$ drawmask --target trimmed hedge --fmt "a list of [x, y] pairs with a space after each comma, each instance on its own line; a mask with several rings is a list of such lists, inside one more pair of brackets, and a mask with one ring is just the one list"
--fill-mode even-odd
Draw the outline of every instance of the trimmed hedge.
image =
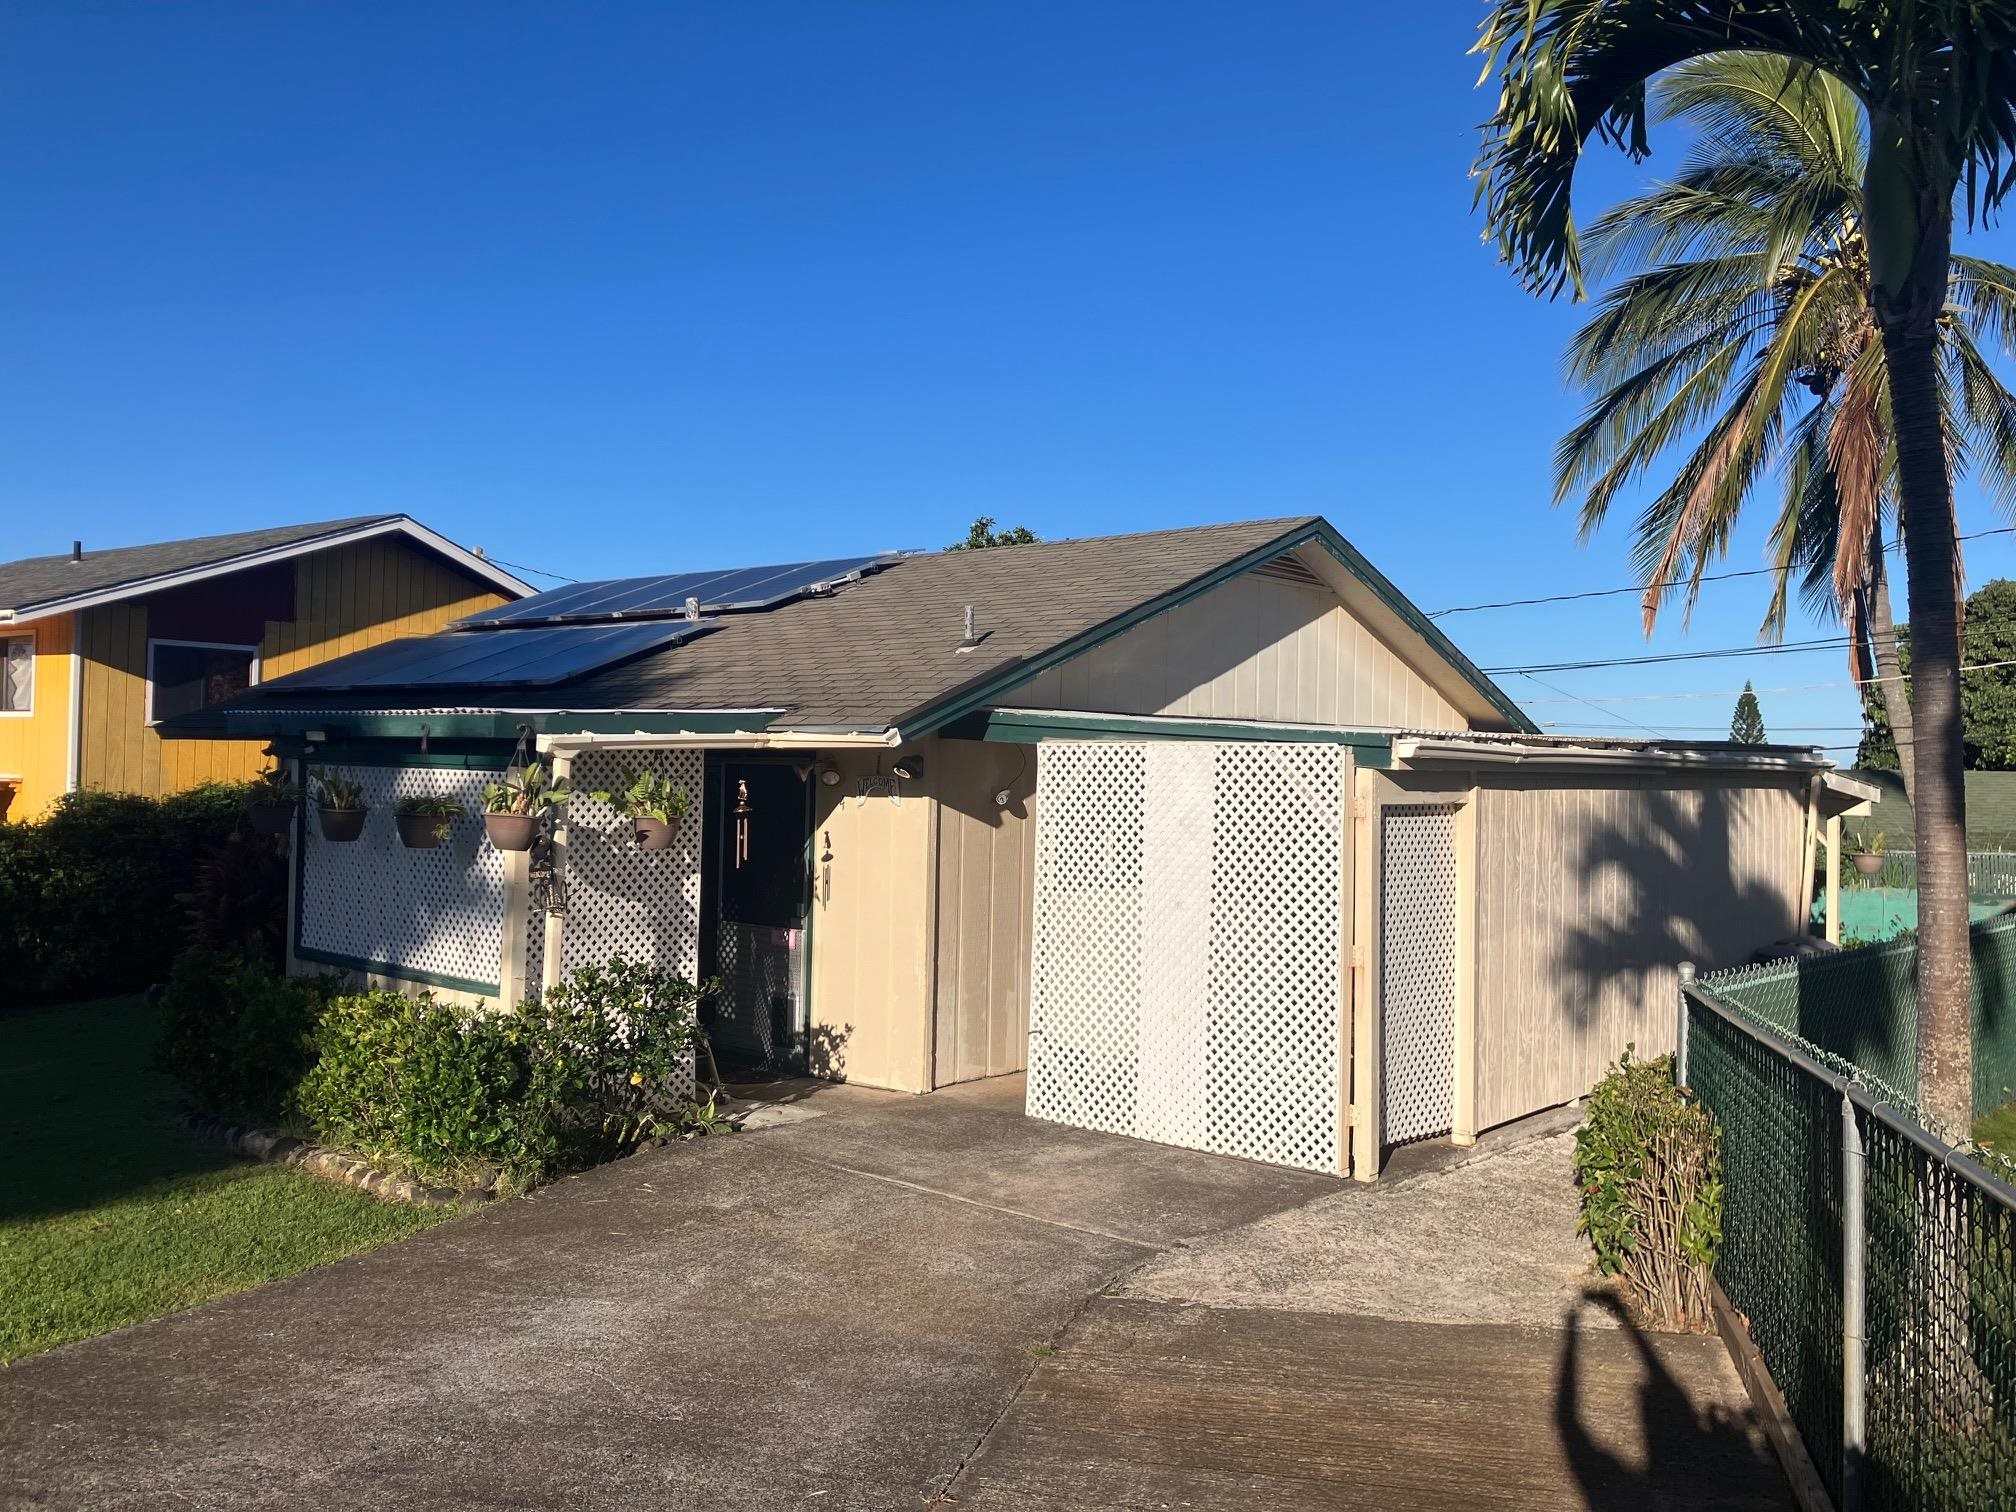
[[68, 794], [40, 821], [0, 824], [0, 972], [11, 1001], [62, 1001], [135, 991], [165, 979], [186, 939], [188, 904], [179, 896], [199, 879], [205, 861], [240, 828], [252, 784], [212, 784], [160, 799], [89, 790]]
[[576, 972], [546, 997], [495, 1011], [476, 1011], [389, 991], [343, 993], [336, 978], [288, 979], [227, 956], [193, 952], [180, 963], [162, 1004], [168, 1016], [161, 1063], [205, 1110], [291, 1126], [316, 1139], [432, 1181], [463, 1184], [475, 1169], [498, 1173], [514, 1186], [622, 1153], [644, 1139], [696, 1127], [690, 1100], [668, 1090], [684, 1083], [694, 1041], [699, 990], [674, 976], [621, 959]]

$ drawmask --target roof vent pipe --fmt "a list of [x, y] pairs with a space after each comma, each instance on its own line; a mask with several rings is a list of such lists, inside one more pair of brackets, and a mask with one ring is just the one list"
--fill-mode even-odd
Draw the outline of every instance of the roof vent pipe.
[[980, 637], [977, 632], [974, 608], [969, 604], [964, 610], [964, 633], [958, 649], [963, 652], [970, 651], [980, 644]]
[[684, 608], [684, 618], [689, 621], [698, 621], [700, 617], [700, 600], [693, 596], [689, 596], [685, 599]]
[[74, 563], [83, 561], [83, 550], [81, 540], [73, 540], [73, 546], [70, 560]]

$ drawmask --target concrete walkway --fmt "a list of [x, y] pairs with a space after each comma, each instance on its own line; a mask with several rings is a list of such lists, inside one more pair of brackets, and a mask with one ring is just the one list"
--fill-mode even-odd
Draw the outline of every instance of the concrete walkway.
[[[1786, 1506], [1719, 1346], [1708, 1340], [1644, 1340], [1579, 1302], [1580, 1246], [1561, 1225], [1560, 1142], [1515, 1143], [1407, 1180], [1419, 1152], [1376, 1189], [1037, 1123], [1021, 1117], [1019, 1078], [916, 1099], [834, 1087], [760, 1131], [644, 1155], [324, 1269], [0, 1370], [0, 1507], [461, 1508], [1057, 1508]], [[1451, 1258], [1496, 1248], [1500, 1262], [1462, 1273]], [[1561, 1328], [1571, 1306], [1590, 1326]]]

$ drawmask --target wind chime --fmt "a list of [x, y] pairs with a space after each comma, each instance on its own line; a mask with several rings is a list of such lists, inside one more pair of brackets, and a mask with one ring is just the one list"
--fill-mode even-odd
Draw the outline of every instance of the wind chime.
[[735, 818], [735, 867], [739, 870], [749, 858], [750, 828], [750, 817], [753, 812], [747, 781], [737, 780], [737, 799], [731, 811]]

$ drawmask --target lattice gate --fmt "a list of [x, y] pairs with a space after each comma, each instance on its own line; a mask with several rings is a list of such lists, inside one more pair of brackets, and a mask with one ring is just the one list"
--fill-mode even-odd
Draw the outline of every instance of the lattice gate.
[[1395, 1145], [1450, 1133], [1453, 1122], [1455, 1029], [1457, 986], [1457, 877], [1455, 855], [1456, 808], [1443, 805], [1389, 805], [1381, 808], [1380, 973], [1382, 1091], [1382, 1145]]
[[1342, 1171], [1342, 864], [1350, 765], [1343, 746], [1252, 742], [1046, 742], [1040, 747], [1027, 1107], [1032, 1116], [1177, 1145], [1324, 1171]]

